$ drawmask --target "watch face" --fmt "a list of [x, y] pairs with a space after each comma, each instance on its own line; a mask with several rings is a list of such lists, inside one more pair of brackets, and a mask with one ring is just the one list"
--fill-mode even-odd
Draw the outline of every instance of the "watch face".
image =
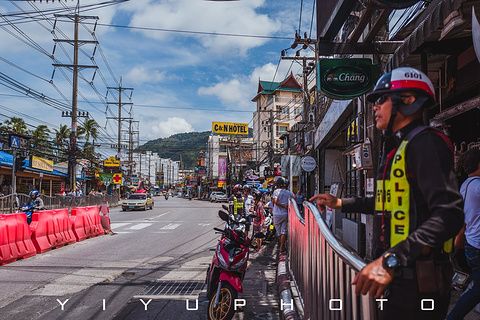
[[396, 257], [392, 255], [390, 255], [385, 258], [385, 263], [388, 268], [393, 268], [397, 267], [398, 263], [398, 261]]

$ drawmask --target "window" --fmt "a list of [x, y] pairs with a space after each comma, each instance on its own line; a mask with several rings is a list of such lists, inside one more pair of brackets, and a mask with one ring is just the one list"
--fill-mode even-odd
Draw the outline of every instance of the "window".
[[288, 129], [288, 127], [286, 126], [281, 126], [277, 125], [276, 130], [277, 130], [277, 134], [283, 134], [287, 133]]
[[288, 115], [289, 113], [289, 107], [281, 107], [281, 114], [285, 114]]
[[294, 108], [294, 115], [296, 116], [301, 114], [302, 110], [302, 108]]

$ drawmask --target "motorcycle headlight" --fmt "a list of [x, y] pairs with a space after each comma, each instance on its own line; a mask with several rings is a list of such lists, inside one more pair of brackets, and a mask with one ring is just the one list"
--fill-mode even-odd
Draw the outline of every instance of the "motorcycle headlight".
[[220, 245], [218, 245], [217, 250], [217, 255], [220, 266], [225, 269], [228, 269], [228, 264], [223, 257], [221, 253], [221, 249]]
[[230, 266], [231, 270], [236, 270], [241, 268], [244, 264], [248, 258], [248, 253], [245, 257], [238, 262]]

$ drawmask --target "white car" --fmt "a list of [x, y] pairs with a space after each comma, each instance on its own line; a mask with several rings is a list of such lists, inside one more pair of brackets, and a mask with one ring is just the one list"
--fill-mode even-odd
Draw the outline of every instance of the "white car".
[[124, 200], [122, 204], [122, 211], [139, 209], [144, 211], [148, 208], [153, 209], [154, 205], [154, 202], [152, 197], [151, 194], [147, 193], [135, 193], [131, 195], [130, 195], [128, 199]]
[[228, 202], [228, 198], [226, 194], [222, 192], [212, 192], [210, 196], [210, 202]]

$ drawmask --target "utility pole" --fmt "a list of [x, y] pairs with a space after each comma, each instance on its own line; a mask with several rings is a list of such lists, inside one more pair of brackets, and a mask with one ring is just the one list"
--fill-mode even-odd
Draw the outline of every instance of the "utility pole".
[[[79, 5], [77, 2], [76, 13], [73, 15], [55, 15], [55, 17], [66, 17], [74, 21], [74, 40], [64, 39], [54, 39], [54, 43], [62, 42], [66, 42], [73, 45], [74, 50], [73, 65], [61, 64], [52, 64], [56, 67], [64, 67], [71, 68], [73, 72], [72, 108], [71, 117], [72, 118], [71, 127], [68, 167], [70, 182], [70, 188], [74, 190], [76, 179], [76, 164], [77, 142], [77, 114], [78, 110], [77, 106], [78, 98], [78, 76], [79, 70], [86, 68], [97, 68], [96, 66], [88, 65], [79, 65], [79, 59], [78, 55], [79, 47], [84, 44], [98, 44], [98, 41], [93, 41], [79, 40], [79, 22], [86, 19], [93, 19], [98, 20], [98, 17], [94, 16], [79, 16]], [[56, 45], [55, 43], [54, 52]]]
[[270, 110], [270, 118], [269, 116], [270, 128], [269, 132], [270, 134], [270, 169], [273, 170], [274, 161], [273, 156], [274, 158], [274, 151], [273, 153], [274, 144], [273, 127], [274, 123], [273, 110]]
[[128, 130], [124, 130], [122, 131], [128, 133], [128, 158], [129, 176], [132, 176], [133, 172], [133, 163], [134, 165], [133, 157], [134, 143], [133, 136], [134, 134], [138, 134], [140, 132], [137, 130], [133, 130], [132, 127], [133, 124], [137, 124], [140, 122], [138, 121], [133, 121], [131, 118], [129, 121], [129, 128]]
[[[117, 154], [117, 158], [120, 160], [122, 146], [121, 141], [121, 135], [122, 107], [125, 105], [132, 105], [132, 103], [122, 103], [122, 92], [126, 91], [130, 91], [130, 99], [131, 97], [134, 89], [132, 88], [128, 88], [122, 87], [122, 78], [120, 78], [120, 82], [119, 87], [108, 87], [106, 88], [110, 90], [114, 90], [118, 91], [118, 103], [112, 102], [107, 102], [107, 104], [118, 104], [118, 137]], [[123, 118], [123, 119], [127, 120], [125, 119], [131, 120], [132, 118], [128, 117], [130, 118]], [[116, 119], [111, 117], [107, 117], [107, 119]]]

